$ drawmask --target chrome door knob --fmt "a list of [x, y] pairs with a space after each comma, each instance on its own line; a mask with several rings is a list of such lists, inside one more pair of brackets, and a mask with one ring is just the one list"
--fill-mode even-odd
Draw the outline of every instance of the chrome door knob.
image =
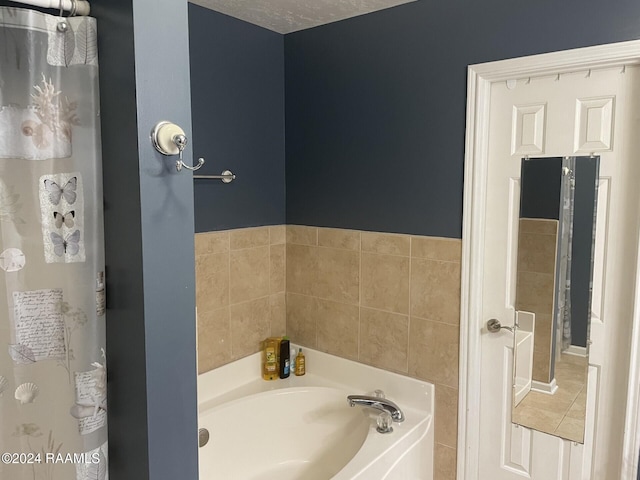
[[210, 435], [209, 436], [209, 431], [205, 428], [200, 428], [198, 432], [199, 449], [203, 447], [208, 443]]
[[492, 319], [488, 320], [486, 325], [487, 329], [490, 333], [496, 333], [503, 329], [507, 330], [513, 333], [514, 329], [513, 327], [509, 326], [503, 326], [501, 325], [499, 320], [495, 319]]

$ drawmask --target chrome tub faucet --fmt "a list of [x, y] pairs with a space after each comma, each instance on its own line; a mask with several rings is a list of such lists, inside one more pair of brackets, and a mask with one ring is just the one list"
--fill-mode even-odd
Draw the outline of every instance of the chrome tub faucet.
[[390, 400], [386, 399], [381, 391], [376, 390], [376, 396], [362, 395], [351, 395], [347, 396], [348, 403], [351, 407], [358, 406], [373, 408], [390, 414], [394, 422], [402, 422], [406, 419], [400, 407]]

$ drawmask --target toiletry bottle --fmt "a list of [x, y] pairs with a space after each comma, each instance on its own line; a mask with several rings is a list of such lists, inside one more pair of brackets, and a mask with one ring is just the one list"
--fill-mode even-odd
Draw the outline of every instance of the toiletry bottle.
[[277, 338], [269, 337], [263, 343], [263, 362], [262, 375], [265, 380], [274, 380], [278, 378], [278, 371], [277, 356], [278, 342]]
[[306, 372], [305, 357], [303, 353], [301, 347], [296, 357], [295, 376], [300, 376], [305, 375]]
[[297, 352], [296, 352], [295, 348], [291, 348], [290, 353], [290, 372], [296, 373], [295, 372], [296, 356]]
[[279, 371], [279, 377], [282, 379], [290, 377], [290, 362], [289, 351], [290, 343], [288, 337], [284, 336], [280, 343], [280, 348]]

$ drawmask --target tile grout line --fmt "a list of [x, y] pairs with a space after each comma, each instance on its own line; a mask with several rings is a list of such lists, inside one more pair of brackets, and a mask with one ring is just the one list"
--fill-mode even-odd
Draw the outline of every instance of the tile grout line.
[[[319, 344], [318, 340], [319, 336], [318, 333], [319, 327], [318, 325], [319, 321], [319, 316], [316, 310], [315, 315], [315, 323], [314, 321], [315, 329], [315, 348], [320, 351], [323, 351], [319, 348]], [[312, 246], [317, 249], [318, 247], [318, 227], [312, 227], [314, 232], [315, 243]], [[319, 268], [318, 267], [318, 271], [315, 273], [317, 274], [319, 270]], [[316, 282], [318, 279], [318, 277], [316, 277]], [[319, 262], [317, 265], [319, 266]]]
[[[382, 309], [365, 305], [361, 305], [361, 302], [355, 303], [347, 303], [331, 299], [316, 296], [304, 293], [294, 292], [286, 292], [289, 294], [296, 295], [309, 298], [313, 298], [319, 300], [346, 306], [356, 307], [364, 309], [372, 310], [398, 316], [407, 317], [411, 316], [407, 313], [404, 313], [387, 310]], [[441, 323], [446, 325], [455, 326], [459, 325], [427, 319], [423, 317], [416, 317], [423, 320], [430, 321], [437, 323]]]
[[362, 337], [361, 339], [362, 331], [362, 289], [362, 234], [360, 231], [358, 235], [359, 239], [358, 247], [359, 263], [359, 267], [358, 282], [359, 286], [358, 291], [358, 325], [357, 348], [357, 357], [360, 362], [361, 360], [361, 345]]
[[407, 370], [407, 373], [409, 373], [410, 358], [410, 338], [411, 334], [412, 300], [412, 275], [413, 253], [413, 235], [408, 238], [410, 242], [409, 247], [410, 247], [409, 252], [409, 299], [408, 310], [407, 337], [406, 348], [407, 362], [406, 366]]
[[268, 293], [269, 301], [268, 299], [269, 307], [268, 311], [269, 315], [269, 330], [270, 336], [274, 336], [273, 327], [273, 320], [271, 300], [272, 284], [272, 255], [271, 232], [271, 228], [266, 226], [268, 235], [268, 250], [267, 254], [268, 262]]
[[287, 305], [287, 254], [286, 231], [286, 225], [283, 225], [284, 233], [284, 267], [283, 265], [284, 271], [283, 273], [284, 277], [284, 308], [285, 330], [285, 335], [289, 336], [288, 335], [288, 328]]
[[229, 232], [226, 236], [227, 246], [227, 257], [228, 268], [227, 283], [228, 287], [227, 298], [227, 308], [229, 313], [228, 318], [228, 324], [230, 340], [231, 360], [235, 359], [234, 358], [234, 338], [232, 326], [231, 315], [231, 252], [230, 245], [231, 241], [230, 238], [231, 236]]

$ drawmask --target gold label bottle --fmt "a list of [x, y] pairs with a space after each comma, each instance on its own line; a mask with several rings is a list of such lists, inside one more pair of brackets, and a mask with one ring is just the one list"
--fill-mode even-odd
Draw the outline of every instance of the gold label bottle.
[[274, 380], [279, 377], [278, 372], [277, 352], [278, 348], [278, 338], [268, 338], [264, 341], [263, 350], [263, 362], [262, 375], [264, 380]]
[[298, 353], [296, 357], [295, 370], [295, 374], [296, 376], [300, 376], [305, 375], [306, 371], [306, 367], [305, 356], [302, 352], [302, 349], [300, 348]]

